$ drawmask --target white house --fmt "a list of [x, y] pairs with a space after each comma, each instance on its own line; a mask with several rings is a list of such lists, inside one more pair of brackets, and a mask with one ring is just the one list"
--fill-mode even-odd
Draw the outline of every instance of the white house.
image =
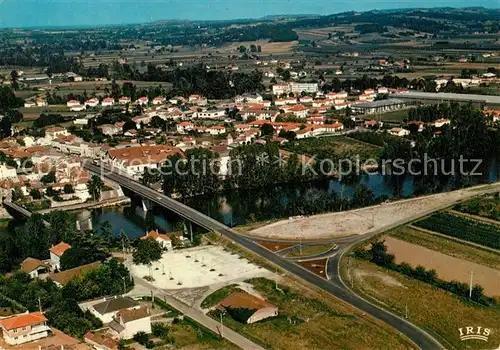
[[213, 125], [215, 126], [208, 127], [207, 130], [211, 135], [217, 135], [224, 134], [226, 131], [225, 127], [220, 125]]
[[144, 307], [134, 309], [127, 309], [119, 310], [114, 317], [112, 322], [109, 325], [112, 330], [116, 333], [116, 337], [120, 339], [131, 339], [135, 334], [139, 332], [143, 332], [149, 334], [152, 332], [151, 327], [151, 316], [149, 310]]
[[196, 112], [194, 115], [195, 118], [214, 119], [223, 117], [227, 114], [226, 113], [224, 109], [216, 109], [214, 110], [208, 110], [201, 112]]
[[170, 239], [167, 235], [163, 234], [160, 234], [157, 229], [156, 231], [151, 231], [147, 233], [146, 234], [146, 235], [141, 237], [141, 240], [149, 239], [153, 239], [159, 243], [162, 247], [163, 248], [167, 250], [172, 250], [173, 248], [172, 243]]
[[1, 164], [0, 167], [0, 180], [2, 180], [12, 178], [17, 178], [17, 173], [16, 168], [3, 164]]
[[441, 118], [443, 119], [439, 119], [434, 122], [434, 126], [437, 128], [439, 128], [445, 125], [449, 125], [451, 120], [447, 119]]
[[57, 138], [60, 135], [66, 136], [70, 134], [68, 132], [65, 128], [59, 127], [55, 126], [57, 127], [50, 127], [46, 129], [45, 130], [45, 136], [51, 140], [53, 140]]
[[123, 96], [125, 97], [120, 97], [118, 102], [120, 103], [118, 104], [124, 105], [131, 102], [131, 99], [129, 97]]
[[106, 107], [113, 106], [114, 104], [114, 99], [112, 98], [104, 98], [101, 103], [102, 107]]
[[68, 101], [67, 102], [67, 107], [76, 107], [81, 106], [80, 102], [76, 100], [70, 100]]
[[149, 101], [148, 98], [149, 97], [144, 96], [142, 97], [140, 97], [136, 102], [137, 104], [142, 105], [147, 105]]
[[155, 105], [163, 104], [165, 102], [165, 98], [162, 96], [157, 96], [159, 97], [155, 97], [152, 101], [152, 104]]
[[95, 107], [99, 105], [99, 100], [97, 98], [93, 98], [91, 99], [90, 99], [86, 101], [85, 101], [84, 105], [87, 106], [91, 107]]
[[48, 106], [48, 104], [45, 99], [40, 98], [36, 100], [36, 105], [39, 107], [44, 107]]
[[36, 103], [32, 101], [27, 101], [24, 103], [24, 107], [27, 108], [35, 107], [36, 105]]
[[194, 124], [190, 122], [184, 121], [186, 122], [182, 122], [177, 125], [177, 132], [180, 133], [185, 133], [186, 131], [193, 130], [194, 126]]
[[117, 312], [125, 310], [132, 310], [140, 308], [140, 304], [136, 301], [132, 299], [127, 297], [116, 296], [109, 298], [105, 299], [101, 302], [93, 305], [88, 308], [89, 311], [98, 318], [105, 324], [112, 322]]
[[53, 270], [60, 270], [61, 266], [60, 265], [60, 259], [66, 250], [70, 249], [71, 247], [70, 245], [62, 241], [61, 242], [54, 246], [53, 246], [49, 249], [50, 253], [50, 263], [52, 267]]
[[410, 131], [402, 128], [395, 127], [395, 128], [390, 129], [389, 133], [394, 136], [398, 136], [401, 137], [406, 136], [410, 134]]
[[2, 330], [2, 336], [4, 341], [8, 344], [13, 346], [22, 344], [44, 338], [49, 336], [50, 329], [47, 325], [47, 318], [40, 312], [34, 312], [32, 313], [27, 313], [5, 318], [0, 320], [0, 326]]

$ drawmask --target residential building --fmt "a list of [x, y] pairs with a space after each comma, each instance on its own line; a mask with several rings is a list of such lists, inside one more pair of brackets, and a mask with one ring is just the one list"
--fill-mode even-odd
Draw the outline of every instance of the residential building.
[[188, 102], [194, 104], [201, 106], [205, 105], [208, 103], [207, 99], [199, 95], [195, 94], [188, 96]]
[[170, 250], [174, 249], [173, 248], [172, 243], [169, 237], [165, 234], [160, 234], [157, 229], [156, 231], [152, 231], [145, 233], [147, 234], [139, 239], [143, 240], [148, 239], [152, 239], [156, 241], [161, 245], [163, 249]]
[[129, 97], [123, 96], [124, 97], [120, 97], [118, 101], [119, 103], [119, 104], [123, 105], [128, 104], [132, 101], [131, 100]]
[[410, 134], [410, 131], [402, 128], [395, 127], [395, 128], [390, 129], [389, 132], [391, 135], [396, 136], [402, 137], [406, 136]]
[[22, 271], [28, 274], [32, 279], [35, 278], [39, 277], [39, 274], [44, 273], [48, 273], [50, 270], [50, 264], [34, 258], [28, 257], [21, 263], [20, 267], [21, 271]]
[[93, 98], [91, 99], [90, 99], [86, 101], [85, 101], [84, 105], [87, 106], [91, 107], [95, 107], [99, 105], [99, 100], [97, 98]]
[[226, 309], [245, 309], [253, 311], [253, 313], [249, 312], [249, 316], [245, 323], [250, 324], [270, 317], [274, 317], [278, 315], [278, 308], [266, 301], [246, 292], [242, 291], [234, 292], [228, 296], [219, 303], [219, 308]]
[[151, 315], [148, 308], [143, 307], [135, 309], [123, 309], [118, 311], [113, 318], [113, 322], [110, 322], [109, 327], [116, 333], [116, 337], [120, 339], [131, 339], [136, 333], [141, 332], [148, 334], [152, 333], [151, 324]]
[[167, 159], [169, 157], [175, 154], [183, 156], [183, 152], [179, 149], [168, 145], [153, 145], [143, 146], [137, 145], [131, 147], [110, 149], [107, 153], [107, 159], [110, 164], [123, 170], [132, 176], [140, 176], [146, 168], [160, 168]]
[[144, 96], [137, 99], [136, 104], [143, 105], [147, 105], [149, 102], [148, 97]]
[[437, 128], [439, 128], [445, 125], [449, 125], [451, 120], [447, 119], [441, 118], [443, 119], [439, 119], [434, 122], [434, 126]]
[[114, 99], [112, 98], [104, 98], [101, 103], [102, 107], [106, 107], [113, 106], [114, 104]]
[[22, 344], [44, 338], [49, 336], [50, 329], [47, 325], [47, 318], [40, 312], [34, 312], [32, 313], [27, 313], [14, 316], [3, 319], [0, 320], [0, 327], [2, 330], [2, 337], [6, 343], [13, 346]]
[[306, 118], [306, 117], [308, 113], [309, 109], [305, 107], [301, 104], [296, 104], [291, 107], [287, 108], [285, 108], [285, 112], [294, 114], [297, 118]]
[[16, 168], [13, 167], [5, 164], [1, 164], [0, 167], [0, 180], [11, 179], [17, 178], [17, 173]]
[[195, 112], [193, 116], [195, 118], [214, 119], [223, 118], [226, 114], [226, 113], [225, 109], [215, 109], [213, 110], [208, 110], [200, 112]]
[[27, 108], [35, 107], [36, 105], [36, 103], [32, 101], [27, 101], [24, 103], [24, 107]]
[[318, 84], [316, 83], [309, 83], [293, 82], [289, 84], [291, 92], [296, 92], [300, 93], [304, 92], [309, 93], [316, 93], [318, 90]]
[[50, 262], [53, 270], [60, 270], [61, 266], [60, 265], [60, 259], [66, 250], [70, 249], [71, 247], [70, 245], [62, 241], [61, 242], [54, 246], [54, 245], [49, 249], [50, 253]]
[[161, 96], [157, 96], [159, 97], [155, 97], [152, 101], [152, 104], [155, 105], [159, 105], [165, 103], [165, 97]]
[[211, 135], [218, 135], [226, 133], [226, 130], [224, 126], [220, 125], [213, 125], [215, 126], [211, 126], [206, 129]]
[[36, 105], [39, 107], [44, 107], [48, 106], [48, 104], [46, 100], [42, 98], [40, 98], [36, 100]]
[[109, 336], [106, 336], [105, 334], [97, 332], [93, 332], [89, 331], [84, 336], [84, 342], [90, 345], [96, 350], [118, 350], [118, 342]]
[[107, 324], [113, 321], [113, 319], [117, 312], [121, 310], [131, 310], [140, 308], [140, 304], [136, 301], [128, 297], [115, 296], [108, 299], [104, 299], [102, 302], [95, 304], [88, 309], [91, 313], [101, 320], [103, 323]]
[[184, 133], [186, 132], [194, 129], [194, 124], [190, 122], [182, 122], [177, 125], [177, 132], [180, 133]]
[[68, 101], [67, 102], [67, 107], [77, 107], [81, 106], [80, 102], [76, 100], [70, 100]]
[[56, 139], [59, 135], [66, 136], [70, 135], [66, 129], [61, 127], [56, 127], [58, 126], [54, 127], [50, 127], [45, 129], [45, 136], [51, 140], [52, 140]]

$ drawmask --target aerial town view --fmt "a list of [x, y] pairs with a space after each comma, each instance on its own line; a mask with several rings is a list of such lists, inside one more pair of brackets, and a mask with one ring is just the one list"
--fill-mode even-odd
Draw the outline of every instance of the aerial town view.
[[388, 349], [500, 349], [500, 4], [499, 0], [456, 0], [409, 2], [301, 0], [77, 0], [0, 0], [0, 350], [283, 349]]

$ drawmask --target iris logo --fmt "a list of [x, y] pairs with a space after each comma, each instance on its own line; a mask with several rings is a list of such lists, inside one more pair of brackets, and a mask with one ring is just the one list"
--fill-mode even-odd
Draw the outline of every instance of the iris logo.
[[458, 330], [460, 334], [460, 339], [461, 341], [472, 340], [481, 340], [487, 342], [491, 331], [489, 328], [484, 328], [480, 326], [466, 326], [468, 327], [459, 328]]

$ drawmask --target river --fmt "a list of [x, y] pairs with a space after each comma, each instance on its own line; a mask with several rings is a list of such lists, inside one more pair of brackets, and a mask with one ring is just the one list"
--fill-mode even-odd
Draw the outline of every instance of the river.
[[[371, 175], [364, 174], [353, 184], [342, 182], [338, 180], [328, 180], [312, 182], [290, 186], [278, 186], [248, 191], [233, 191], [212, 196], [202, 196], [189, 199], [186, 203], [204, 213], [230, 226], [245, 224], [249, 221], [267, 220], [301, 214], [300, 209], [306, 201], [308, 206], [313, 206], [334, 195], [338, 198], [351, 198], [359, 182], [372, 190], [374, 198], [412, 197], [416, 189], [414, 178], [410, 176], [402, 177], [378, 174]], [[179, 219], [177, 215], [161, 207], [154, 207], [147, 216], [143, 209], [140, 198], [131, 194], [131, 205], [124, 207], [115, 207], [90, 210], [82, 210], [75, 212], [82, 228], [98, 228], [103, 222], [107, 221], [111, 223], [114, 235], [119, 235], [121, 230], [133, 239], [144, 235], [147, 225], [152, 226], [151, 220], [155, 220], [153, 225], [161, 231], [168, 232]], [[490, 163], [483, 175], [472, 178], [472, 183], [490, 183], [500, 180], [500, 163], [498, 159]], [[459, 186], [453, 184], [447, 184], [442, 191], [454, 189]]]

